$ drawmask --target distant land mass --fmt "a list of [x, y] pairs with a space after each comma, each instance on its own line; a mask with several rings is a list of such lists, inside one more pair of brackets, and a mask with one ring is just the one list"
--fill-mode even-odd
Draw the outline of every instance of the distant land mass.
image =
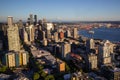
[[69, 24], [82, 23], [107, 23], [116, 24], [120, 24], [120, 21], [64, 21], [58, 22], [60, 21], [55, 21], [52, 23], [56, 23]]

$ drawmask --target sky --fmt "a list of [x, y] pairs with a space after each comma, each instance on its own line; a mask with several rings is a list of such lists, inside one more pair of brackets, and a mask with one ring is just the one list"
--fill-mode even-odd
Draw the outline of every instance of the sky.
[[55, 21], [120, 21], [120, 0], [0, 0], [0, 22], [5, 21], [7, 21], [7, 16], [13, 16], [14, 20], [14, 21], [21, 20], [26, 21], [29, 16], [29, 14], [37, 15], [39, 20], [44, 18], [51, 21], [57, 20]]

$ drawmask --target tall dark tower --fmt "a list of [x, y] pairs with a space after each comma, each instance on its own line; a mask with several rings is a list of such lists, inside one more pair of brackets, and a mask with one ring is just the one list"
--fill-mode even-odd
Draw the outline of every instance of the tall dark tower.
[[37, 23], [37, 15], [34, 15], [34, 22], [36, 26]]

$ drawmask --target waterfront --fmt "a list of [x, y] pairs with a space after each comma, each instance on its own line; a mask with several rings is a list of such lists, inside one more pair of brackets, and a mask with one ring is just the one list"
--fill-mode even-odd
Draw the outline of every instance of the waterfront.
[[114, 41], [120, 41], [120, 36], [119, 38], [120, 34], [120, 28], [109, 28], [103, 27], [101, 28], [94, 28], [90, 31], [94, 31], [94, 34], [90, 34], [88, 30], [81, 30], [79, 31], [79, 35], [83, 35], [85, 37], [97, 39], [100, 39]]

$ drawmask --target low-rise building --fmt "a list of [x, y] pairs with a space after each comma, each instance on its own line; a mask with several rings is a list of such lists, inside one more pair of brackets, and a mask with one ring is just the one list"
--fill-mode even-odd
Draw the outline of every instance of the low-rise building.
[[62, 60], [57, 60], [56, 64], [57, 62], [57, 67], [60, 72], [64, 72], [65, 70], [65, 62], [61, 61]]

